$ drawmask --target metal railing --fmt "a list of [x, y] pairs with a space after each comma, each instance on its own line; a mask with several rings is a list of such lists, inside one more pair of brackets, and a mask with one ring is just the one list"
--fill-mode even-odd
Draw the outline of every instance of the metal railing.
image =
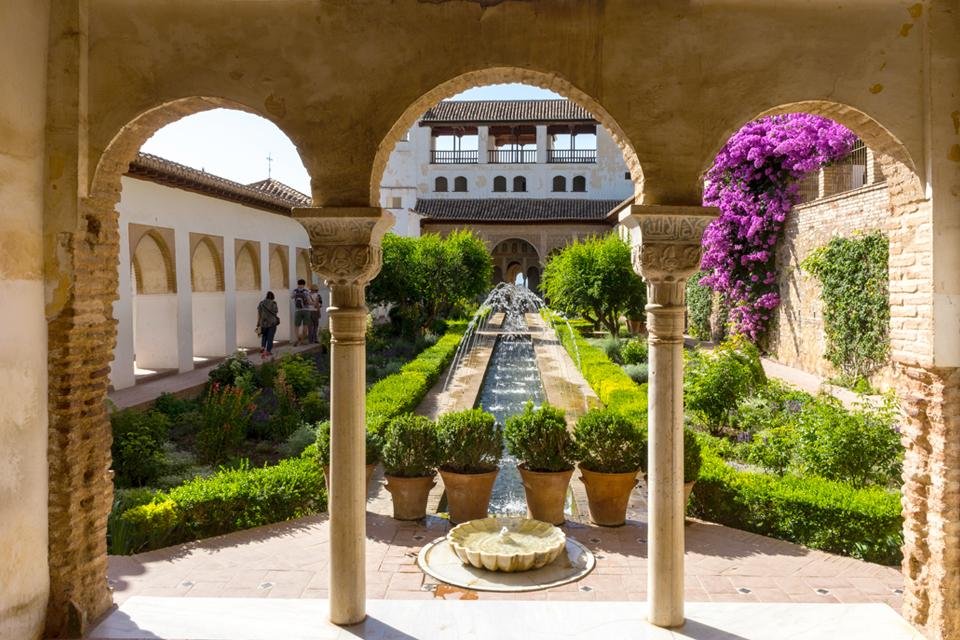
[[431, 150], [431, 164], [477, 164], [479, 159], [479, 154], [478, 150]]
[[857, 140], [848, 154], [803, 177], [798, 183], [798, 203], [805, 203], [859, 189], [866, 186], [886, 182], [880, 167], [873, 154], [869, 152], [862, 140]]
[[507, 164], [536, 163], [537, 159], [537, 153], [536, 149], [492, 149], [488, 151], [488, 162], [492, 164]]
[[597, 149], [548, 149], [548, 163], [595, 163], [597, 156]]

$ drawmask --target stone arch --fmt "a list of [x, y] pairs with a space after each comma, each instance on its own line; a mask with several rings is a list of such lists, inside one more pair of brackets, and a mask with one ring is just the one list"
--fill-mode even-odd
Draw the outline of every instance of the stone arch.
[[528, 288], [532, 291], [539, 294], [540, 288], [542, 269], [537, 266], [529, 266], [526, 275]]
[[210, 237], [204, 236], [196, 244], [191, 259], [191, 273], [192, 291], [197, 292], [209, 292], [224, 291], [223, 260], [219, 249]]
[[235, 266], [236, 268], [236, 289], [239, 291], [261, 290], [261, 281], [259, 259], [258, 253], [252, 242], [244, 242], [237, 251]]
[[515, 284], [518, 276], [521, 276], [526, 283], [526, 276], [524, 268], [520, 262], [514, 261], [507, 264], [505, 272], [505, 279], [508, 283]]
[[949, 453], [957, 436], [954, 418], [945, 410], [949, 401], [944, 389], [957, 381], [955, 370], [933, 368], [933, 277], [932, 212], [918, 168], [905, 145], [893, 133], [866, 113], [851, 106], [824, 100], [809, 100], [773, 106], [722, 130], [707, 148], [711, 152], [703, 161], [704, 175], [725, 142], [747, 121], [774, 114], [807, 113], [826, 117], [850, 129], [874, 152], [888, 189], [889, 209], [884, 232], [888, 235], [891, 259], [889, 273], [891, 356], [897, 371], [899, 393], [905, 419], [900, 434], [905, 448], [902, 497], [904, 521], [903, 570], [905, 582], [903, 616], [919, 629], [942, 624], [946, 616], [956, 615], [943, 610], [959, 591], [956, 582], [946, 583], [942, 575], [956, 570], [955, 550], [960, 541], [960, 534], [956, 533], [957, 511], [947, 503], [947, 478], [960, 472], [957, 456]]
[[150, 230], [141, 235], [132, 254], [132, 265], [137, 295], [176, 293], [176, 280], [175, 263], [169, 247], [164, 238], [155, 230]]
[[370, 206], [380, 206], [380, 186], [389, 157], [396, 145], [424, 112], [441, 101], [471, 88], [492, 84], [521, 83], [553, 91], [567, 98], [590, 112], [607, 131], [621, 150], [635, 187], [635, 193], [638, 202], [643, 202], [644, 176], [638, 155], [625, 132], [599, 101], [557, 73], [503, 66], [469, 71], [444, 82], [423, 94], [403, 111], [380, 143], [374, 159], [370, 176]]
[[118, 295], [118, 277], [114, 265], [118, 262], [120, 237], [116, 207], [120, 200], [121, 179], [145, 141], [164, 126], [189, 115], [220, 107], [253, 113], [277, 124], [268, 114], [227, 98], [191, 95], [148, 107], [121, 126], [102, 152], [96, 147], [83, 160], [91, 167], [89, 183], [81, 182], [75, 217], [61, 216], [60, 226], [51, 229], [51, 237], [67, 238], [66, 257], [52, 267], [48, 330], [50, 338], [48, 387], [50, 399], [70, 397], [71, 403], [50, 402], [48, 438], [50, 593], [47, 608], [47, 636], [68, 636], [79, 621], [95, 620], [112, 605], [106, 578], [106, 541], [102, 535], [113, 501], [113, 481], [110, 472], [110, 424], [105, 402], [113, 347], [117, 333], [112, 306]]
[[275, 246], [271, 248], [269, 256], [269, 287], [274, 291], [290, 289], [289, 275], [287, 266], [288, 264], [287, 259], [286, 248], [282, 246]]

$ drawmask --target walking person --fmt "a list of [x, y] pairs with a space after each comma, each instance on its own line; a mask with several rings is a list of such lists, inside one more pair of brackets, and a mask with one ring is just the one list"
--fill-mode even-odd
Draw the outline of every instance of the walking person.
[[306, 287], [306, 281], [300, 278], [297, 282], [297, 288], [293, 290], [291, 297], [294, 303], [294, 322], [296, 334], [293, 344], [295, 346], [305, 343], [309, 334], [311, 320], [309, 306], [309, 291]]
[[259, 302], [257, 309], [257, 330], [261, 337], [261, 349], [260, 354], [262, 359], [266, 359], [272, 357], [272, 353], [274, 338], [280, 321], [278, 313], [278, 307], [273, 291], [268, 291], [264, 299]]
[[318, 337], [318, 331], [322, 305], [322, 298], [319, 292], [319, 287], [315, 284], [310, 287], [310, 292], [308, 296], [308, 306], [310, 313], [309, 342], [315, 344], [319, 342]]

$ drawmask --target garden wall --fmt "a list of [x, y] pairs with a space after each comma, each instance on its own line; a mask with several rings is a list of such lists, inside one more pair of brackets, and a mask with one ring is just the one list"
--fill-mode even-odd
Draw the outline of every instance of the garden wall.
[[[827, 347], [823, 319], [823, 303], [820, 284], [815, 277], [800, 268], [800, 263], [813, 251], [825, 245], [835, 236], [849, 237], [861, 233], [884, 230], [890, 213], [887, 183], [880, 182], [852, 191], [795, 206], [785, 222], [783, 239], [778, 247], [777, 267], [782, 301], [769, 335], [768, 351], [772, 360], [818, 375], [826, 380], [839, 374], [824, 356]], [[874, 387], [885, 391], [893, 385], [893, 366], [888, 364], [869, 378]]]

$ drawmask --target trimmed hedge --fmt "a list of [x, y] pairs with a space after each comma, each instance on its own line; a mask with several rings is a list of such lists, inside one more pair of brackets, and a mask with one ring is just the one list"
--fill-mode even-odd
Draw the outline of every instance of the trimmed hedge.
[[786, 475], [781, 477], [771, 474], [738, 470], [728, 465], [718, 454], [715, 437], [698, 434], [702, 446], [703, 466], [690, 502], [690, 510], [693, 515], [728, 526], [797, 543], [813, 548], [889, 565], [898, 565], [902, 559], [902, 522], [900, 498], [897, 493], [878, 488], [856, 488], [846, 483], [827, 480], [818, 477]]
[[198, 477], [173, 489], [155, 493], [150, 502], [125, 510], [111, 534], [111, 553], [133, 553], [314, 514], [326, 509], [326, 492], [322, 472], [312, 457], [303, 456], [284, 460], [275, 465], [255, 468], [224, 469], [209, 477]]
[[413, 360], [402, 367], [399, 373], [388, 376], [375, 383], [367, 392], [366, 405], [367, 428], [380, 435], [391, 418], [404, 413], [413, 412], [447, 366], [452, 362], [467, 326], [465, 322], [448, 322], [448, 330], [435, 344], [422, 352]]
[[[118, 502], [119, 512], [111, 515], [110, 552], [114, 554], [135, 553], [318, 513], [326, 509], [326, 491], [321, 469], [317, 462], [317, 447], [312, 443], [299, 457], [283, 460], [276, 465], [253, 468], [224, 469], [209, 477], [199, 477], [168, 491], [157, 491], [150, 497], [138, 495], [137, 500], [126, 509]], [[367, 393], [367, 428], [377, 433], [394, 416], [414, 410], [454, 357], [466, 327], [466, 322], [450, 322], [446, 334], [395, 374], [380, 380]]]

